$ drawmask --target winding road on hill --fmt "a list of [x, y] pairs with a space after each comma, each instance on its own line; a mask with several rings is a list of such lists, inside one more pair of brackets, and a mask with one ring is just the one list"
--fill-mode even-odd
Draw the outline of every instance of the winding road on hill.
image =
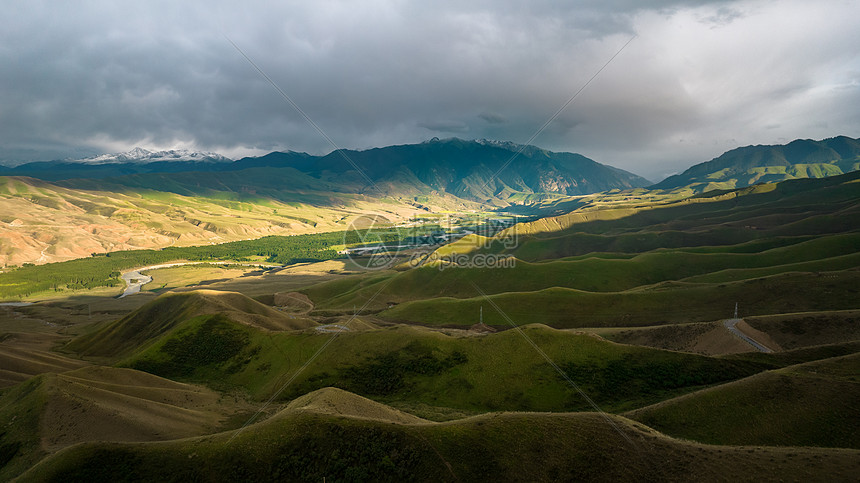
[[724, 326], [735, 335], [754, 347], [759, 351], [765, 353], [769, 353], [773, 352], [771, 349], [761, 344], [739, 330], [736, 325], [744, 319], [739, 318], [734, 318], [732, 319], [728, 319], [723, 321]]

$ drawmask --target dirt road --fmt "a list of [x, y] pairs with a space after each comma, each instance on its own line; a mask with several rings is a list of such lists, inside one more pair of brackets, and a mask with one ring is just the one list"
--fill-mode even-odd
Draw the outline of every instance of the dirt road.
[[735, 327], [740, 322], [744, 319], [735, 318], [733, 319], [728, 319], [723, 321], [724, 326], [735, 335], [754, 347], [759, 351], [765, 353], [769, 353], [773, 352], [771, 349], [761, 344], [745, 334]]

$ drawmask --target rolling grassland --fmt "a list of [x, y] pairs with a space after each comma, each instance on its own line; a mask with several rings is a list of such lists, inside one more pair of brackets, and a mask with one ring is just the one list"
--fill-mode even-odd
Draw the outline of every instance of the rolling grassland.
[[[856, 402], [860, 397], [860, 304], [860, 175], [851, 174], [817, 180], [802, 180], [687, 196], [629, 191], [577, 199], [573, 212], [522, 224], [488, 237], [472, 235], [434, 250], [404, 250], [385, 270], [361, 270], [362, 258], [297, 263], [281, 270], [253, 271], [233, 267], [189, 266], [151, 271], [157, 282], [128, 297], [116, 300], [117, 287], [65, 290], [29, 306], [0, 306], [0, 479], [26, 481], [196, 480], [469, 481], [647, 480], [652, 481], [854, 481], [860, 472], [860, 416]], [[516, 263], [507, 269], [469, 266], [473, 256], [513, 256]], [[764, 354], [727, 329], [723, 321], [732, 317], [737, 302], [740, 332], [774, 350]], [[230, 256], [252, 256], [248, 245], [212, 245]], [[408, 262], [422, 259], [428, 263], [415, 269]], [[547, 209], [567, 202], [547, 199]]]

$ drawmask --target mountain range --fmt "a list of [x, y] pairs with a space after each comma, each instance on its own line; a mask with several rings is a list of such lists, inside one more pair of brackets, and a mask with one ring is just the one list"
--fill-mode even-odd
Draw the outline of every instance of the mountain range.
[[217, 153], [182, 150], [150, 151], [138, 147], [126, 152], [83, 158], [21, 164], [15, 167], [0, 167], [0, 176], [24, 176], [53, 181], [82, 178], [91, 179], [118, 178], [110, 180], [123, 184], [123, 176], [154, 173], [205, 172], [229, 172], [261, 167], [294, 169], [317, 179], [347, 185], [349, 190], [372, 191], [389, 194], [402, 191], [442, 192], [473, 201], [501, 205], [534, 201], [536, 195], [551, 193], [562, 195], [580, 195], [615, 189], [646, 187], [657, 189], [689, 188], [697, 192], [744, 187], [760, 183], [807, 177], [816, 178], [841, 174], [860, 169], [860, 139], [839, 136], [819, 141], [801, 139], [782, 145], [755, 145], [733, 149], [712, 160], [694, 165], [682, 173], [671, 176], [655, 184], [632, 173], [597, 162], [579, 154], [553, 151], [504, 141], [447, 139], [434, 138], [419, 144], [389, 146], [364, 150], [339, 150], [320, 156], [295, 151], [275, 152], [256, 157], [247, 157], [234, 161]]
[[535, 147], [489, 141], [467, 141], [455, 138], [443, 140], [435, 139], [418, 144], [392, 146], [361, 151], [339, 150], [324, 156], [313, 156], [302, 153], [274, 153], [258, 158], [245, 158], [235, 162], [232, 167], [291, 167], [321, 179], [346, 181], [360, 177], [369, 184], [366, 188], [383, 190], [398, 185], [405, 185], [420, 191], [432, 190], [479, 202], [502, 202], [506, 204], [518, 194], [556, 193], [564, 195], [581, 195], [612, 189], [626, 189], [646, 186], [650, 183], [643, 178], [623, 170], [598, 163], [582, 155], [571, 153], [558, 153]]
[[160, 173], [220, 170], [230, 165], [231, 159], [217, 153], [182, 150], [151, 151], [138, 147], [129, 151], [120, 153], [106, 154], [84, 158], [34, 162], [22, 164], [12, 167], [0, 167], [0, 176], [26, 176], [48, 181], [82, 178], [97, 179], [143, 173]]
[[[323, 156], [287, 151], [231, 161], [217, 154], [180, 151], [153, 152], [141, 149], [73, 161], [31, 163], [0, 171], [0, 211], [0, 265], [53, 262], [119, 250], [216, 243], [272, 235], [344, 230], [357, 216], [372, 214], [400, 221], [428, 212], [476, 210], [502, 208], [528, 214], [561, 214], [583, 204], [582, 195], [615, 190], [641, 189], [652, 184], [646, 179], [573, 153], [560, 153], [506, 142], [433, 139], [422, 143], [363, 150], [338, 150]], [[667, 197], [801, 177], [821, 177], [859, 169], [860, 143], [855, 138], [839, 137], [821, 141], [798, 140], [784, 146], [752, 146], [739, 148], [649, 187], [664, 189]]]
[[796, 140], [784, 145], [761, 145], [741, 147], [729, 151], [710, 161], [695, 165], [680, 174], [671, 176], [651, 187], [655, 189], [674, 189], [688, 186], [698, 192], [720, 189], [740, 188], [760, 183], [780, 181], [799, 178], [818, 178], [842, 174], [860, 169], [860, 140], [844, 136], [839, 136], [819, 141], [809, 140]]
[[151, 151], [138, 147], [136, 147], [131, 150], [126, 152], [110, 154], [106, 154], [73, 160], [66, 160], [71, 163], [101, 164], [137, 163], [142, 164], [167, 161], [216, 162], [229, 162], [233, 160], [217, 153], [193, 151], [182, 149], [174, 150]]
[[[33, 177], [49, 181], [56, 181], [79, 178], [96, 179], [110, 178], [112, 183], [125, 184], [123, 176], [152, 173], [201, 172], [231, 172], [254, 168], [291, 168], [318, 179], [346, 186], [351, 191], [385, 194], [400, 194], [441, 192], [472, 201], [503, 205], [508, 204], [519, 196], [543, 193], [578, 195], [613, 189], [625, 189], [648, 186], [648, 180], [620, 169], [598, 163], [582, 155], [571, 153], [558, 153], [535, 147], [495, 141], [467, 141], [454, 138], [444, 140], [434, 139], [423, 143], [383, 147], [363, 151], [338, 150], [323, 156], [294, 152], [274, 152], [258, 157], [247, 157], [231, 163], [225, 157], [212, 153], [194, 153], [186, 151], [152, 152], [138, 148], [126, 153], [99, 156], [82, 160], [30, 163], [0, 171], [0, 175]], [[140, 188], [142, 180], [138, 178], [133, 183]], [[144, 186], [155, 189], [159, 186]]]

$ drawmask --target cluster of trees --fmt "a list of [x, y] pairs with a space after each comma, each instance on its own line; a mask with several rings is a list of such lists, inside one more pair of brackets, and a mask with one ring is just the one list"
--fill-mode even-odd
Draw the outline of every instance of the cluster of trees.
[[406, 230], [376, 229], [371, 232], [365, 231], [334, 232], [288, 236], [270, 236], [254, 240], [230, 242], [216, 245], [185, 247], [170, 247], [159, 250], [141, 250], [121, 251], [104, 254], [93, 254], [91, 258], [41, 265], [26, 264], [19, 268], [0, 274], [0, 299], [19, 298], [41, 292], [71, 289], [79, 290], [122, 285], [120, 271], [179, 260], [198, 261], [247, 261], [264, 257], [267, 262], [285, 265], [311, 261], [320, 261], [339, 258], [336, 247], [361, 244], [369, 240], [379, 240], [393, 243], [420, 232], [425, 232], [439, 227], [426, 226]]

